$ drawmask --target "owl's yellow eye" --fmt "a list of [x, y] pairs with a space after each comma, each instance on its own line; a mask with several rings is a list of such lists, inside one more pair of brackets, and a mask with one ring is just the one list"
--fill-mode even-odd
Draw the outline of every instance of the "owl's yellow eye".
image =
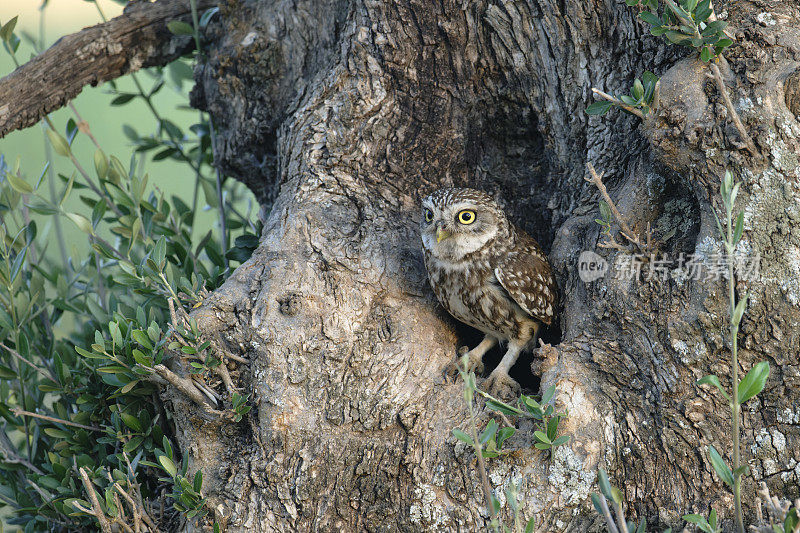
[[476, 219], [476, 215], [475, 211], [471, 210], [463, 210], [458, 213], [457, 218], [460, 223], [465, 225], [472, 224]]
[[426, 208], [425, 210], [424, 208], [424, 219], [426, 223], [431, 223], [434, 217], [433, 214], [431, 210]]

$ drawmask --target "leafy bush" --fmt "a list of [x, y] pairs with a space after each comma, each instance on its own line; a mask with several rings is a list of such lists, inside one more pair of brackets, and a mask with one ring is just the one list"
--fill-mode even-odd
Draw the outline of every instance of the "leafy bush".
[[[120, 158], [105, 153], [77, 114], [60, 133], [49, 118], [45, 120], [48, 139], [55, 153], [70, 160], [75, 170], [71, 174], [54, 176], [48, 163], [13, 162], [0, 154], [0, 503], [8, 523], [22, 525], [26, 532], [62, 528], [84, 530], [93, 524], [141, 524], [153, 530], [177, 519], [179, 511], [188, 520], [205, 516], [201, 471], [189, 477], [186, 458], [173, 449], [174, 424], [161, 402], [159, 393], [167, 387], [177, 389], [209, 414], [240, 422], [250, 409], [246, 397], [235, 392], [228, 371], [189, 313], [212, 290], [219, 286], [231, 272], [230, 261], [245, 261], [257, 244], [261, 228], [239, 212], [243, 187], [229, 184], [212, 168], [213, 127], [206, 116], [186, 130], [162, 118], [150, 99], [178, 69], [186, 76], [187, 63], [182, 66], [149, 71], [155, 87], [132, 96], [118, 95], [115, 106], [140, 97], [148, 101], [158, 128], [153, 135], [139, 136], [129, 127], [124, 128], [135, 146], [126, 166]], [[194, 198], [166, 197], [139, 168], [142, 157], [155, 150], [155, 161], [171, 158], [185, 163], [195, 177]], [[203, 191], [207, 205], [219, 211], [218, 229], [197, 236], [198, 191]], [[54, 235], [62, 233], [62, 224], [73, 224], [85, 238], [87, 253], [70, 255]], [[72, 146], [81, 139], [97, 145], [93, 161], [78, 161]], [[20, 41], [9, 22], [0, 31], [6, 50], [14, 56]], [[203, 16], [205, 24], [214, 12]]]

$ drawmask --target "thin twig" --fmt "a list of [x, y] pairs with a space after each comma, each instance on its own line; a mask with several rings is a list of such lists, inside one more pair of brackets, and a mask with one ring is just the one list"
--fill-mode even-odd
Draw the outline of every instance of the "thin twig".
[[97, 496], [93, 486], [84, 468], [80, 466], [79, 471], [80, 475], [91, 502], [93, 514], [97, 519], [104, 533], [112, 533], [112, 529], [107, 517], [103, 511], [97, 498]]
[[72, 102], [69, 102], [68, 105], [77, 119], [78, 119], [77, 125], [79, 130], [87, 135], [93, 143], [97, 149], [101, 149], [101, 148], [97, 140], [92, 133], [89, 125], [81, 116], [77, 110]]
[[606, 100], [615, 104], [638, 117], [643, 120], [645, 120], [645, 116], [640, 110], [636, 108], [626, 104], [617, 98], [602, 91], [598, 89], [593, 87], [592, 92], [596, 95]]
[[754, 156], [758, 156], [759, 154], [754, 144], [731, 101], [720, 70], [716, 62], [713, 61], [709, 64], [718, 88], [731, 119], [743, 140], [746, 144], [748, 151]]
[[602, 493], [598, 494], [602, 511], [608, 527], [609, 529], [609, 533], [620, 533], [611, 515], [606, 498]]
[[95, 426], [90, 426], [61, 419], [45, 415], [35, 413], [17, 408], [14, 408], [10, 410], [16, 416], [26, 416], [40, 419], [56, 423], [88, 430], [100, 432], [103, 432], [103, 429]]
[[28, 468], [39, 475], [44, 475], [44, 473], [34, 465], [25, 459], [19, 456], [15, 447], [9, 438], [5, 422], [3, 422], [2, 432], [0, 430], [0, 447], [2, 447], [2, 451], [0, 451], [4, 456], [4, 462], [14, 464], [20, 464]]
[[6, 350], [13, 356], [17, 359], [25, 363], [33, 368], [45, 378], [49, 380], [56, 381], [53, 375], [44, 370], [44, 369], [33, 363], [24, 357], [15, 350], [11, 348], [0, 342], [0, 347]]
[[622, 531], [627, 531], [626, 521], [623, 508], [621, 502], [615, 502], [615, 508], [618, 528]]
[[598, 189], [601, 195], [608, 205], [621, 229], [621, 234], [629, 241], [643, 251], [647, 250], [648, 246], [644, 244], [628, 225], [625, 221], [609, 194], [605, 186], [602, 181], [602, 176], [598, 175], [592, 164], [587, 161], [587, 167], [592, 177], [585, 180], [594, 184]]
[[235, 354], [229, 353], [228, 353], [223, 356], [243, 364], [249, 364], [250, 362], [247, 358], [243, 358]]

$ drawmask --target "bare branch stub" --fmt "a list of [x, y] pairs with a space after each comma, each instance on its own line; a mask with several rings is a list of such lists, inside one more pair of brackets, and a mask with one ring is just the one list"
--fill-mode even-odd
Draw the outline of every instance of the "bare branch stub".
[[[62, 38], [47, 50], [0, 80], [0, 139], [12, 131], [32, 126], [49, 113], [65, 105], [79, 94], [83, 87], [90, 85], [94, 86], [146, 67], [165, 65], [194, 48], [192, 36], [175, 36], [167, 28], [167, 22], [178, 19], [190, 21], [191, 7], [189, 0], [161, 0], [157, 2], [135, 2], [128, 5], [123, 14], [104, 23], [93, 26]], [[216, 5], [216, 0], [197, 0], [198, 9], [206, 9]]]
[[[643, 242], [638, 234], [633, 231], [627, 223], [611, 198], [602, 180], [602, 176], [598, 174], [591, 163], [587, 163], [587, 167], [590, 173], [591, 178], [586, 178], [587, 181], [595, 185], [598, 189], [601, 195], [610, 208], [615, 219], [620, 228], [620, 234], [641, 252], [646, 252], [652, 248], [652, 242], [649, 225], [646, 234], [645, 242]], [[620, 250], [627, 250], [625, 246], [618, 243], [612, 238], [607, 242], [600, 246], [607, 248], [612, 248]]]

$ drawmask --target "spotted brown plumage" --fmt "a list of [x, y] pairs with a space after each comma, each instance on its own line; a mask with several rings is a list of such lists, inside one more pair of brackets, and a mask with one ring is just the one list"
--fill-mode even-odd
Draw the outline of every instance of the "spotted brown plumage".
[[534, 342], [540, 325], [553, 323], [557, 304], [556, 285], [547, 258], [535, 240], [511, 223], [497, 203], [486, 193], [474, 189], [449, 188], [436, 191], [423, 200], [421, 231], [425, 264], [434, 293], [447, 311], [457, 319], [486, 333], [483, 341], [469, 352], [469, 368], [482, 371], [482, 356], [498, 341], [508, 341], [508, 349], [501, 362], [483, 385], [496, 393], [501, 387], [517, 385], [507, 374], [522, 350]]

